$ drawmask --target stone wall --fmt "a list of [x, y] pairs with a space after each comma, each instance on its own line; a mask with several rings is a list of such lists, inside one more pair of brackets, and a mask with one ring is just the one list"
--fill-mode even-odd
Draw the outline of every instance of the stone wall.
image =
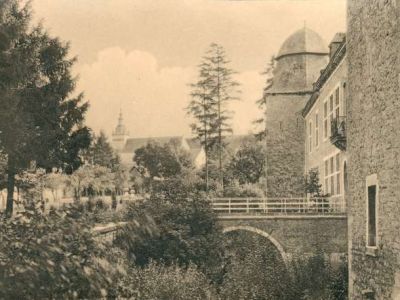
[[347, 251], [347, 218], [344, 216], [338, 216], [334, 217], [330, 216], [313, 217], [307, 216], [299, 217], [267, 217], [255, 219], [255, 218], [235, 217], [219, 219], [220, 224], [225, 228], [232, 227], [248, 226], [262, 231], [268, 234], [271, 238], [279, 244], [278, 249], [281, 248], [288, 257], [299, 255], [306, 255], [322, 251], [329, 255], [345, 254]]
[[[400, 110], [399, 87], [400, 47], [399, 0], [348, 0], [348, 42], [347, 54], [349, 65], [348, 108], [349, 195], [350, 261], [350, 299], [366, 299], [368, 292], [375, 299], [400, 299], [400, 177]], [[376, 173], [378, 182], [378, 231], [376, 252], [366, 248], [366, 206], [367, 202], [366, 187], [366, 177]]]
[[298, 197], [304, 194], [303, 180], [304, 174], [304, 123], [301, 112], [309, 96], [292, 94], [293, 95], [269, 95], [267, 98], [267, 111], [266, 115], [267, 137], [267, 196], [272, 197]]
[[328, 59], [327, 55], [299, 53], [280, 57], [277, 61], [276, 67], [274, 73], [273, 85], [266, 96], [266, 122], [267, 134], [266, 138], [267, 148], [267, 196], [272, 197], [298, 197], [304, 195], [304, 141], [305, 143], [304, 123], [301, 113], [305, 105], [311, 94], [312, 84], [318, 77], [321, 69], [326, 66]]

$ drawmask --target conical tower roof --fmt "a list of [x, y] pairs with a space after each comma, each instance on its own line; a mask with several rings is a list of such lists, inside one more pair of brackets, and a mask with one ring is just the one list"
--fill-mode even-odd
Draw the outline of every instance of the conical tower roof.
[[329, 52], [325, 42], [319, 34], [312, 30], [306, 27], [305, 27], [295, 32], [287, 38], [281, 47], [276, 58], [279, 59], [284, 56], [298, 54], [328, 54]]

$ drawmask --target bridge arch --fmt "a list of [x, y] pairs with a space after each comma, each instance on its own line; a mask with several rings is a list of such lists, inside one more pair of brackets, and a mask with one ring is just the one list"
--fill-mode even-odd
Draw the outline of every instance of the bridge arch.
[[240, 225], [242, 226], [231, 226], [223, 228], [223, 233], [226, 233], [234, 231], [240, 231], [238, 230], [252, 232], [260, 235], [264, 237], [270, 241], [275, 247], [279, 252], [285, 264], [287, 265], [288, 261], [288, 257], [282, 246], [276, 239], [266, 232], [260, 229], [250, 226], [246, 226]]

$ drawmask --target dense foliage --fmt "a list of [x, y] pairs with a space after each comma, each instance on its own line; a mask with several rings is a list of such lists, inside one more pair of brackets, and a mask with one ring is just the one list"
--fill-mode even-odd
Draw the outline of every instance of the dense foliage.
[[156, 142], [151, 141], [144, 146], [136, 150], [133, 159], [136, 165], [136, 167], [142, 175], [151, 179], [162, 179], [171, 177], [182, 173], [183, 170], [191, 167], [191, 161], [188, 153], [176, 146], [174, 141], [162, 145]]
[[206, 154], [206, 184], [208, 188], [208, 165], [209, 151], [211, 147], [215, 146], [218, 154], [218, 160], [219, 180], [221, 185], [223, 185], [223, 166], [222, 159], [224, 148], [224, 136], [229, 133], [232, 133], [232, 127], [230, 121], [232, 114], [228, 107], [229, 103], [233, 100], [237, 100], [240, 92], [238, 89], [239, 83], [233, 79], [235, 73], [229, 66], [229, 62], [224, 48], [220, 45], [212, 43], [204, 56], [199, 66], [199, 78], [197, 82], [192, 85], [191, 100], [187, 108], [188, 113], [195, 119], [191, 126], [194, 133], [204, 147]]
[[105, 295], [106, 289], [111, 283], [112, 272], [106, 260], [102, 259], [104, 251], [94, 240], [91, 225], [77, 207], [73, 207], [60, 211], [53, 211], [49, 214], [44, 214], [32, 203], [31, 207], [13, 219], [1, 219], [0, 234], [0, 299], [49, 299], [72, 298], [98, 298]]
[[264, 145], [251, 140], [245, 142], [241, 145], [239, 149], [234, 155], [230, 161], [227, 167], [227, 173], [231, 178], [231, 180], [237, 180], [241, 184], [246, 184], [250, 183], [253, 184], [258, 183], [261, 178], [265, 175], [265, 157], [266, 157]]
[[137, 205], [130, 206], [127, 213], [127, 220], [133, 220], [139, 224], [148, 223], [148, 217], [154, 222], [154, 230], [150, 232], [146, 230], [138, 236], [134, 236], [134, 241], [131, 241], [132, 236], [129, 230], [123, 233], [120, 239], [123, 245], [126, 245], [130, 256], [135, 258], [135, 263], [143, 267], [152, 261], [161, 262], [167, 265], [177, 264], [186, 267], [192, 263], [200, 268], [208, 275], [215, 279], [220, 271], [223, 249], [221, 244], [222, 232], [212, 211], [208, 201], [204, 194], [194, 192], [199, 180], [186, 176], [182, 178], [175, 177], [168, 180], [160, 181], [154, 188], [150, 198]]
[[205, 275], [196, 268], [196, 266], [190, 265], [186, 268], [182, 268], [175, 265], [167, 266], [153, 262], [143, 268], [137, 267], [133, 267], [128, 270], [127, 275], [120, 279], [118, 285], [118, 295], [125, 299], [140, 299], [147, 300], [160, 299], [191, 300], [216, 299], [216, 295], [215, 290]]
[[75, 60], [68, 57], [69, 45], [56, 38], [51, 37], [39, 26], [30, 25], [31, 13], [29, 5], [23, 5], [22, 1], [12, 0], [5, 0], [0, 2], [0, 129], [0, 150], [7, 155], [7, 187], [8, 191], [7, 206], [7, 212], [10, 217], [13, 210], [13, 194], [15, 182], [15, 176], [19, 171], [27, 169], [31, 161], [35, 161], [37, 166], [47, 169], [54, 167], [59, 167], [69, 172], [79, 167], [81, 161], [78, 155], [81, 149], [88, 147], [90, 141], [89, 130], [83, 125], [84, 115], [88, 108], [88, 103], [83, 101], [83, 95], [73, 96], [75, 81], [71, 73], [72, 68]]

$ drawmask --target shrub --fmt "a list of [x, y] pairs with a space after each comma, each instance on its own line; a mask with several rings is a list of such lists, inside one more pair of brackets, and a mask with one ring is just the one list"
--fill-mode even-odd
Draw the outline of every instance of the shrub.
[[91, 225], [81, 211], [73, 206], [59, 211], [52, 210], [48, 215], [43, 215], [37, 207], [31, 206], [13, 219], [0, 219], [0, 299], [50, 299], [73, 298], [99, 298], [105, 296], [106, 290], [112, 281], [110, 275], [110, 265], [103, 257], [102, 249], [94, 239], [91, 230]]
[[118, 296], [126, 299], [139, 299], [144, 300], [163, 299], [186, 300], [188, 299], [199, 300], [215, 298], [215, 293], [206, 276], [194, 266], [190, 265], [186, 268], [182, 268], [176, 265], [166, 266], [162, 264], [157, 264], [153, 261], [149, 265], [143, 268], [137, 267], [130, 268], [127, 274], [118, 281]]
[[264, 191], [256, 184], [249, 184], [249, 183], [241, 185], [236, 181], [234, 181], [232, 185], [228, 186], [226, 186], [223, 192], [223, 193], [224, 194], [219, 196], [230, 197], [254, 197], [261, 198], [265, 196]]
[[152, 231], [146, 230], [137, 232], [135, 226], [127, 228], [119, 240], [121, 248], [126, 248], [130, 256], [135, 258], [136, 265], [145, 266], [152, 260], [170, 265], [175, 263], [180, 266], [186, 267], [192, 263], [199, 267], [215, 280], [219, 273], [223, 250], [221, 243], [222, 232], [205, 194], [201, 193], [195, 193], [193, 188], [197, 183], [186, 178], [174, 178], [159, 183], [150, 196], [148, 200], [129, 206], [127, 210], [126, 220], [135, 220], [134, 222], [141, 224], [149, 224], [149, 217], [152, 221], [154, 226]]

